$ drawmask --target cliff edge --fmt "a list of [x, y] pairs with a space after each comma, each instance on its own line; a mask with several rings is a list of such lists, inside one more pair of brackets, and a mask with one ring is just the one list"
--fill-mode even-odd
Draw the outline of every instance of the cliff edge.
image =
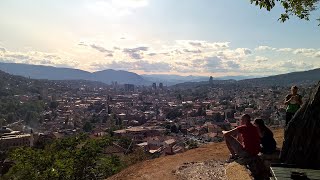
[[[239, 180], [244, 179], [244, 180], [251, 179], [249, 171], [243, 166], [234, 162], [229, 164], [224, 163], [229, 154], [226, 146], [224, 142], [220, 143], [214, 143], [202, 146], [196, 149], [190, 150], [184, 153], [163, 157], [142, 162], [134, 165], [107, 179], [110, 180], [170, 180], [179, 179], [177, 180], [186, 179], [235, 179]], [[273, 130], [275, 138], [279, 147], [281, 148], [283, 141], [283, 129]], [[223, 177], [221, 177], [221, 172], [223, 173]]]

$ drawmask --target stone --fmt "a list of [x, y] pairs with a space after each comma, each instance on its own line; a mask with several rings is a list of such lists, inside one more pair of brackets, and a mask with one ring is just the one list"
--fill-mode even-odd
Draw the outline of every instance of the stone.
[[320, 81], [311, 94], [310, 97], [298, 111], [290, 122], [285, 130], [283, 147], [281, 153], [280, 158], [283, 163], [289, 164], [293, 164], [301, 168], [307, 168], [320, 169], [320, 143], [319, 139], [320, 135]]

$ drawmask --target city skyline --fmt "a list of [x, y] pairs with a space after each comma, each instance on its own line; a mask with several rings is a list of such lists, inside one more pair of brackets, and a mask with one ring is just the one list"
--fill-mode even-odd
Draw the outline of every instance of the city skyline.
[[217, 76], [238, 75], [245, 75], [264, 76], [320, 68], [320, 63], [319, 28], [314, 15], [311, 16], [311, 21], [303, 21], [292, 17], [287, 23], [281, 23], [277, 20], [282, 11], [279, 7], [270, 12], [262, 10], [246, 1], [214, 1], [204, 0], [200, 2], [193, 0], [182, 1], [159, 0], [96, 0], [44, 1], [30, 0], [21, 2], [16, 0], [5, 0], [0, 2], [0, 10], [3, 14], [0, 18], [0, 61], [74, 68], [90, 71], [97, 71], [107, 69], [124, 70], [142, 74], [165, 74]]

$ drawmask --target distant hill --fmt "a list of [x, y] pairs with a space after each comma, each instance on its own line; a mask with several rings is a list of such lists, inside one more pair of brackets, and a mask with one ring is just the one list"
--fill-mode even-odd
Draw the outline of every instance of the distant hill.
[[39, 95], [41, 87], [43, 87], [43, 83], [39, 81], [26, 78], [21, 76], [17, 76], [9, 74], [0, 70], [0, 97], [5, 96], [11, 96], [19, 94], [38, 93]]
[[[286, 86], [295, 85], [314, 84], [319, 81], [320, 81], [320, 68], [318, 69], [311, 70], [299, 72], [294, 72], [290, 73], [271, 76], [265, 77], [248, 79], [240, 80], [237, 81], [232, 79], [228, 80], [214, 80], [213, 83], [215, 85], [238, 85], [269, 86]], [[209, 81], [204, 81], [200, 82], [188, 82], [177, 84], [173, 87], [180, 88], [192, 88], [200, 86], [207, 86], [209, 85]]]
[[150, 85], [152, 84], [139, 75], [135, 73], [124, 71], [119, 70], [119, 71], [108, 69], [109, 70], [105, 70], [92, 73], [92, 80], [103, 82], [111, 85], [112, 81], [117, 81], [117, 82], [122, 84], [127, 83], [139, 85]]
[[24, 77], [23, 76], [13, 75], [10, 74], [0, 70], [0, 97], [7, 96], [19, 95], [24, 94], [40, 94], [41, 91], [46, 88], [55, 88], [56, 90], [63, 86], [65, 88], [69, 88], [69, 90], [73, 89], [77, 89], [84, 86], [96, 87], [98, 88], [108, 86], [104, 83], [95, 81], [79, 80], [37, 80]]
[[[160, 82], [170, 86], [173, 85], [181, 83], [190, 82], [201, 82], [209, 80], [209, 76], [191, 76], [193, 75], [187, 76], [174, 75], [160, 74], [152, 74], [150, 75], [142, 75], [142, 77], [149, 81], [153, 82], [160, 83]], [[258, 76], [224, 76], [220, 77], [215, 77], [212, 79], [217, 80], [240, 80], [252, 78], [256, 78]]]
[[140, 85], [151, 84], [149, 82], [137, 74], [125, 71], [106, 70], [102, 71], [95, 72], [93, 73], [81, 70], [69, 68], [59, 68], [50, 66], [34, 65], [25, 64], [9, 63], [0, 63], [0, 70], [1, 70], [14, 75], [18, 75], [35, 79], [59, 80], [82, 80], [97, 81], [109, 84], [113, 81], [116, 81], [121, 84], [128, 83], [133, 84]]
[[295, 72], [284, 74], [277, 75], [266, 77], [249, 79], [238, 81], [238, 83], [242, 83], [256, 85], [262, 86], [265, 85], [269, 86], [272, 85], [287, 86], [295, 84], [313, 84], [320, 80], [320, 68], [316, 69], [306, 71], [296, 72]]

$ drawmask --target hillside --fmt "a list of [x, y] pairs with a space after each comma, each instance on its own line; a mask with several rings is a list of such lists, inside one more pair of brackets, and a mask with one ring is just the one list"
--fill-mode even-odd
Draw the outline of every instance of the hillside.
[[0, 70], [0, 96], [10, 96], [18, 94], [33, 93], [39, 93], [40, 87], [45, 85], [39, 81], [29, 79], [21, 76], [17, 76], [11, 75], [7, 73]]
[[[152, 74], [150, 75], [142, 75], [143, 78], [150, 81], [160, 83], [160, 82], [165, 84], [169, 86], [181, 83], [188, 82], [197, 82], [208, 81], [210, 77], [206, 76], [191, 76], [193, 75], [185, 76], [176, 75], [160, 74]], [[258, 76], [222, 76], [220, 77], [216, 77], [212, 79], [215, 80], [229, 80], [231, 79], [236, 80], [240, 80], [249, 79], [257, 77]]]
[[282, 85], [302, 84], [313, 84], [320, 80], [320, 68], [316, 69], [315, 69], [307, 71], [295, 72], [266, 77], [261, 78], [257, 78], [242, 80], [238, 81], [238, 83], [246, 83], [256, 85], [269, 85], [274, 86], [272, 85], [277, 85], [284, 86]]
[[93, 73], [81, 70], [69, 68], [59, 68], [50, 66], [34, 65], [25, 64], [9, 63], [0, 63], [0, 70], [4, 71], [8, 73], [34, 79], [60, 80], [84, 80], [97, 81], [105, 83], [110, 84], [114, 81], [123, 84], [128, 83], [133, 84], [140, 85], [151, 84], [143, 78], [137, 74], [125, 71], [116, 71], [111, 69], [102, 71], [95, 72]]
[[[232, 80], [234, 79], [226, 80], [213, 80], [213, 85], [234, 86], [234, 85], [239, 86], [289, 86], [295, 84], [301, 85], [302, 84], [314, 84], [318, 81], [320, 80], [320, 67], [319, 69], [309, 70], [310, 71], [294, 72], [290, 73], [271, 76], [265, 77], [256, 78], [240, 80]], [[198, 87], [209, 86], [209, 81], [203, 81], [201, 82], [187, 82], [174, 85], [173, 87], [178, 88], [193, 88]]]
[[[160, 180], [169, 179], [167, 180], [181, 179], [181, 177], [177, 176], [175, 172], [180, 168], [184, 166], [189, 163], [196, 162], [203, 162], [211, 160], [224, 162], [227, 158], [229, 153], [226, 146], [224, 142], [220, 143], [215, 143], [202, 146], [196, 149], [190, 150], [184, 153], [171, 156], [167, 156], [151, 160], [146, 161], [132, 166], [113, 176], [108, 179], [111, 180], [148, 180], [150, 179], [155, 180], [159, 179]], [[248, 171], [243, 167], [238, 164], [233, 163], [231, 164], [225, 164], [227, 177], [230, 179], [244, 180], [248, 179], [249, 175]], [[279, 147], [283, 146], [282, 145], [283, 139], [283, 129], [274, 130], [275, 138]], [[198, 175], [201, 176], [201, 174]]]

